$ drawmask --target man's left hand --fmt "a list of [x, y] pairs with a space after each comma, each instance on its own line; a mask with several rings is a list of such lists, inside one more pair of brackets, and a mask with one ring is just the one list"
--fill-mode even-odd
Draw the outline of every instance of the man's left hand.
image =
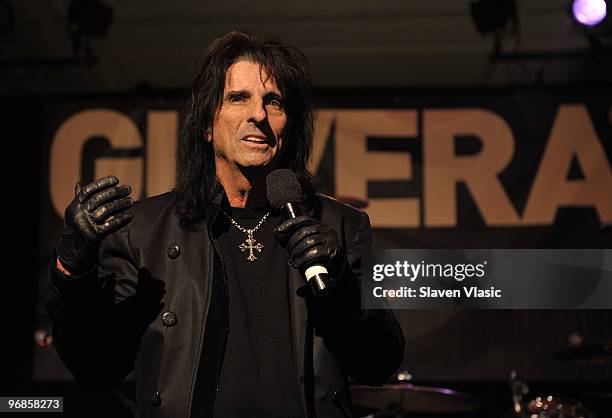
[[281, 241], [286, 247], [289, 257], [289, 263], [294, 267], [303, 271], [310, 266], [319, 264], [326, 267], [332, 280], [337, 279], [345, 262], [344, 252], [340, 245], [337, 233], [329, 226], [320, 222], [309, 216], [302, 215], [295, 218], [285, 221], [275, 228], [275, 232]]

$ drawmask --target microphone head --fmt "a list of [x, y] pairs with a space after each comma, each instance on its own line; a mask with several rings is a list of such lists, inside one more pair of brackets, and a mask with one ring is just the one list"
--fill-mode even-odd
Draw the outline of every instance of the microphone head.
[[289, 169], [277, 169], [268, 174], [266, 180], [267, 198], [274, 211], [278, 210], [287, 203], [292, 203], [301, 202], [302, 198], [301, 187], [295, 173]]

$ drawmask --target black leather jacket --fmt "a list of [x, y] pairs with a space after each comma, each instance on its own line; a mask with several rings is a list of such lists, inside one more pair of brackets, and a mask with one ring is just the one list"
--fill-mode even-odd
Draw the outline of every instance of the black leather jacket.
[[[100, 250], [98, 268], [80, 277], [67, 278], [51, 265], [51, 298], [47, 308], [53, 319], [55, 344], [62, 360], [80, 383], [116, 387], [133, 369], [137, 388], [136, 417], [191, 418], [197, 385], [213, 275], [223, 274], [222, 265], [209, 236], [210, 225], [216, 216], [221, 198], [217, 194], [204, 220], [191, 231], [180, 227], [171, 192], [136, 202], [133, 209], [134, 219], [129, 225], [103, 240]], [[305, 414], [309, 418], [351, 417], [351, 402], [347, 376], [363, 384], [379, 385], [386, 381], [401, 363], [404, 347], [403, 332], [390, 310], [361, 310], [359, 288], [361, 251], [370, 248], [371, 232], [367, 215], [328, 197], [317, 195], [312, 215], [336, 230], [347, 255], [349, 268], [345, 268], [331, 303], [315, 304], [299, 295], [305, 281], [300, 271], [290, 268], [289, 277], [292, 340]], [[317, 322], [316, 317], [325, 317], [325, 322]]]

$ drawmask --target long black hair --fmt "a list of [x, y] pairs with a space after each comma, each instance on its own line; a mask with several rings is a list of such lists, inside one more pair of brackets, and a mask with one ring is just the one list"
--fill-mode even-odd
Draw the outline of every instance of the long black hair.
[[250, 31], [231, 31], [212, 42], [200, 64], [183, 111], [183, 118], [177, 150], [177, 182], [174, 191], [174, 198], [181, 225], [190, 226], [202, 219], [217, 182], [213, 146], [206, 138], [206, 133], [212, 126], [215, 115], [222, 102], [226, 72], [233, 63], [243, 59], [257, 63], [273, 77], [283, 96], [284, 108], [287, 115], [287, 124], [284, 131], [282, 158], [279, 164], [280, 168], [291, 168], [296, 174], [306, 198], [314, 193], [307, 163], [311, 153], [314, 130], [314, 115], [312, 86], [306, 66], [306, 58], [300, 51], [276, 38], [260, 39]]

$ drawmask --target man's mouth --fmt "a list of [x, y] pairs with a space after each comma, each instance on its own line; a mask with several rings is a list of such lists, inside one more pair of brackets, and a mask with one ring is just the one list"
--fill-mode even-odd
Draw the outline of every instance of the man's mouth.
[[267, 139], [262, 137], [252, 136], [247, 136], [242, 139], [243, 141], [260, 144], [264, 144], [267, 143]]

